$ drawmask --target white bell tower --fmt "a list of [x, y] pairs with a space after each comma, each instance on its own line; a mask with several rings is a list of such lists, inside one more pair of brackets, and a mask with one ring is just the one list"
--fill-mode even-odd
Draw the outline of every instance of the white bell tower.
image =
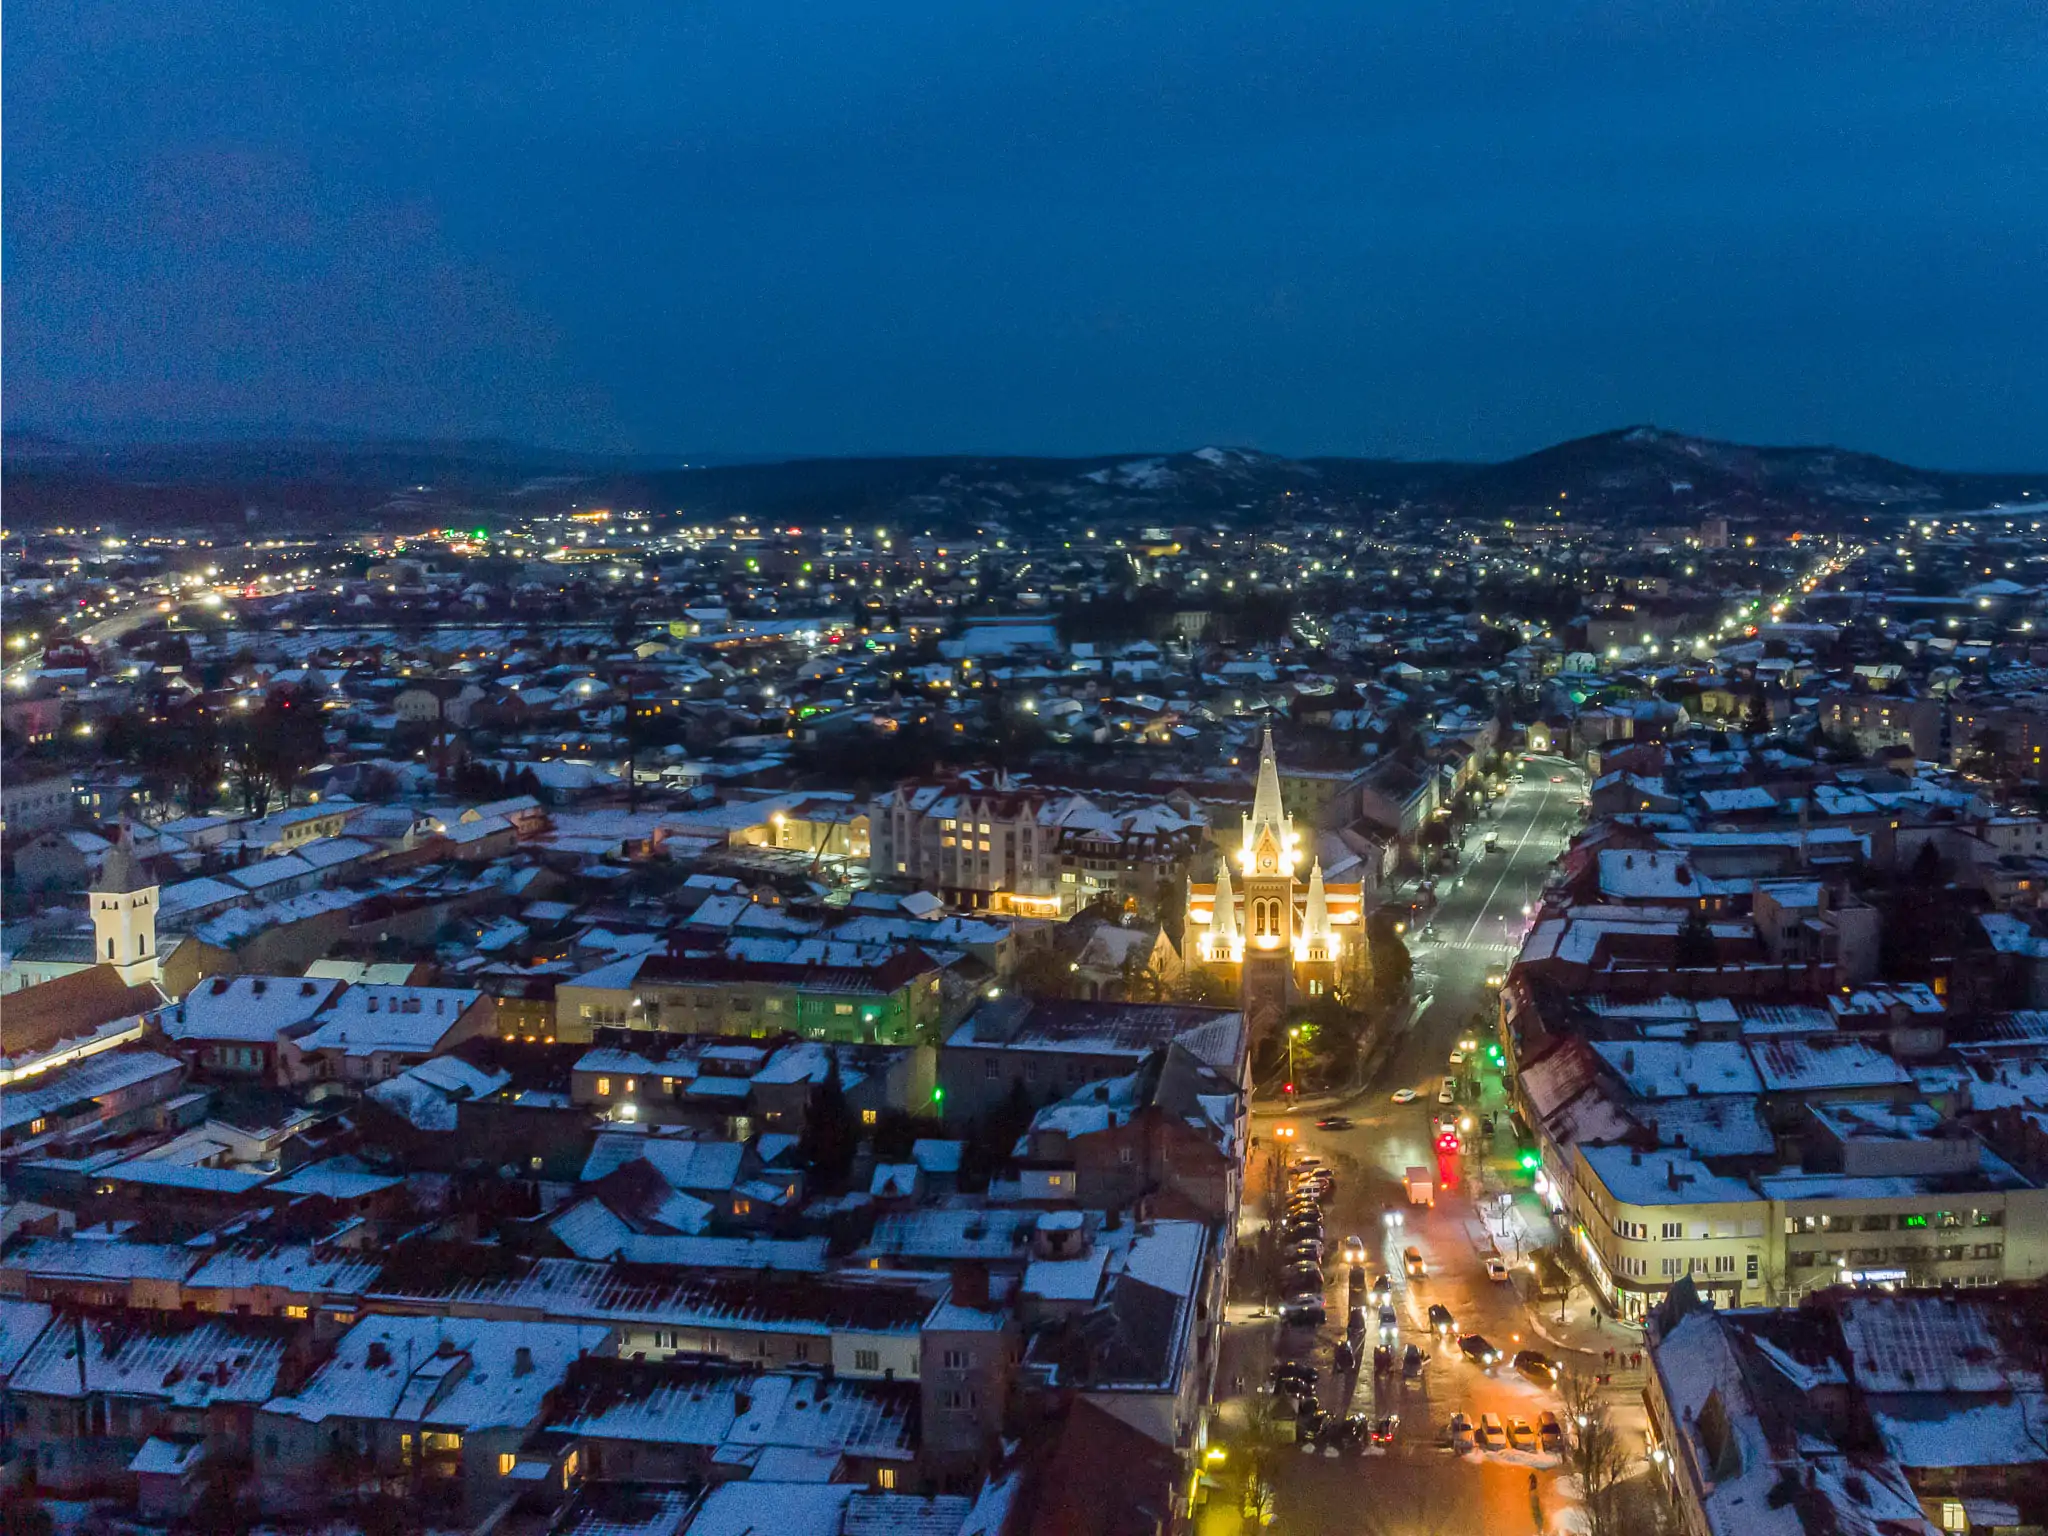
[[161, 978], [156, 929], [159, 886], [147, 876], [133, 850], [125, 824], [88, 893], [93, 923], [96, 961], [113, 967], [127, 986], [141, 985]]

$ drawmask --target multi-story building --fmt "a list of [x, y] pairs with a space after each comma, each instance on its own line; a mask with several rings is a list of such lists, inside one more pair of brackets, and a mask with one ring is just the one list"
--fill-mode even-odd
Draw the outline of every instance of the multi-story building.
[[618, 1028], [682, 1034], [722, 1034], [758, 1037], [789, 1032], [820, 1040], [906, 1044], [926, 1038], [940, 1024], [943, 1008], [939, 966], [919, 949], [911, 948], [776, 961], [664, 953], [639, 955], [605, 965], [556, 987], [555, 1038], [564, 1043], [590, 1043], [597, 1028]]
[[904, 782], [876, 802], [870, 815], [873, 872], [882, 879], [912, 879], [956, 906], [1033, 917], [1064, 917], [1107, 895], [1131, 910], [1152, 911], [1163, 886], [1180, 875], [1205, 834], [1202, 822], [1163, 803], [1113, 808], [1068, 791], [1016, 786], [999, 777], [992, 788], [965, 776], [942, 783]]

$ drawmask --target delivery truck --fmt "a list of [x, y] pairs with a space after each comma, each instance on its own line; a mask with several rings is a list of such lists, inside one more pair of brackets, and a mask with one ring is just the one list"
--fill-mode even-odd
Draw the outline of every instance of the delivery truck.
[[1413, 1205], [1434, 1206], [1434, 1179], [1430, 1169], [1420, 1166], [1407, 1168], [1405, 1179], [1409, 1201]]

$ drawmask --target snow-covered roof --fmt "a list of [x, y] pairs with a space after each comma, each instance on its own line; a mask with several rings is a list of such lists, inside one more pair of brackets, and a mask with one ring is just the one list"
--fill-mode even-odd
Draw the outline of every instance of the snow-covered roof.
[[349, 1418], [423, 1425], [459, 1432], [528, 1427], [538, 1418], [548, 1393], [558, 1386], [576, 1358], [605, 1349], [611, 1331], [599, 1326], [444, 1317], [378, 1316], [359, 1321], [339, 1342], [331, 1359], [295, 1395], [273, 1398], [264, 1411], [313, 1423]]

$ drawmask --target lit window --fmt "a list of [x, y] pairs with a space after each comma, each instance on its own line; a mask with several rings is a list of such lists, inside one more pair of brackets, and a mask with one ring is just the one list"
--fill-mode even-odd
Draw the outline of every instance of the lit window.
[[897, 1485], [897, 1474], [895, 1468], [885, 1467], [877, 1470], [877, 1487], [884, 1491], [893, 1491]]
[[598, 1096], [610, 1096], [612, 1089], [610, 1077], [599, 1077], [596, 1081], [595, 1090]]
[[841, 1002], [834, 1004], [834, 1013], [841, 1016], [852, 1015], [855, 1011], [855, 1006], [851, 1003]]
[[862, 1111], [861, 1119], [863, 1124], [872, 1126], [878, 1122], [878, 1111], [870, 1108]]
[[497, 1458], [498, 1472], [500, 1476], [509, 1476], [513, 1471], [517, 1461], [516, 1453], [510, 1452], [501, 1452]]

